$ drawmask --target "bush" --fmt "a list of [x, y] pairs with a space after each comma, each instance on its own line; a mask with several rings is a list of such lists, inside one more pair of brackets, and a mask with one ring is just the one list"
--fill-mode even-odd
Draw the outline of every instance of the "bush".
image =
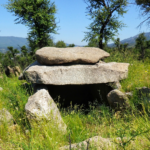
[[66, 48], [66, 43], [65, 45], [64, 41], [58, 41], [55, 46], [59, 48]]

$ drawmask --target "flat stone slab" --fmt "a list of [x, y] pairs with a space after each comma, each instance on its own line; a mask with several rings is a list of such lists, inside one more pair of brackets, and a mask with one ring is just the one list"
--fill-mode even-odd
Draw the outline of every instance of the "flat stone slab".
[[105, 62], [98, 63], [94, 65], [80, 65], [52, 66], [48, 66], [42, 65], [40, 64], [36, 61], [28, 67], [27, 68], [25, 72], [26, 80], [33, 83], [42, 84], [61, 85], [71, 85], [90, 84], [105, 83], [112, 82], [116, 82], [123, 79], [127, 78], [128, 72], [128, 68], [129, 64], [127, 63], [117, 63], [113, 62], [109, 63], [103, 63]]
[[[115, 145], [112, 141], [114, 140], [107, 138], [103, 138], [99, 136], [94, 136], [96, 137], [93, 137], [79, 143], [76, 143], [72, 144], [71, 142], [71, 150], [87, 150], [87, 146], [89, 149], [89, 150], [93, 149], [98, 150], [102, 150], [106, 149], [110, 150], [110, 148], [114, 148], [115, 150]], [[66, 145], [64, 146], [59, 148], [59, 150], [68, 150], [70, 149], [70, 145]]]
[[[92, 137], [86, 140], [79, 143], [76, 143], [72, 144], [71, 142], [71, 150], [107, 150], [120, 149], [119, 144], [121, 143], [121, 139], [120, 137], [114, 138], [104, 138], [100, 136], [95, 136], [93, 137]], [[61, 147], [60, 146], [59, 150], [70, 150], [70, 145], [66, 145]], [[129, 141], [130, 138], [124, 137], [123, 140], [125, 141]], [[136, 145], [134, 141], [131, 141], [132, 147], [135, 145], [136, 148]]]
[[64, 64], [69, 63], [78, 64], [97, 63], [99, 60], [110, 56], [110, 54], [98, 48], [90, 47], [82, 47], [64, 48], [48, 47], [44, 47], [39, 50], [36, 51], [36, 58], [39, 63], [45, 65], [49, 65]]

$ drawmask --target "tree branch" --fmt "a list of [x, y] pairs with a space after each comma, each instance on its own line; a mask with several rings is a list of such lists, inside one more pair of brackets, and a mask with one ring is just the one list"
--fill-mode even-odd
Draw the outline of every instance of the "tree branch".
[[148, 17], [148, 18], [141, 22], [137, 27], [137, 28], [141, 28], [141, 27], [146, 21], [150, 19], [150, 17]]
[[106, 6], [105, 0], [102, 0], [103, 4], [103, 5], [107, 10], [107, 4]]

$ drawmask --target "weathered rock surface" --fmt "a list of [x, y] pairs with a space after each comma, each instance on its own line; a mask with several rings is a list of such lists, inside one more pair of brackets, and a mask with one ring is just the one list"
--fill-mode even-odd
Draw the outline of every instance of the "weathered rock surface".
[[[79, 143], [71, 144], [71, 149], [74, 150], [81, 150], [85, 149], [86, 150], [88, 146], [88, 149], [90, 150], [91, 148], [93, 149], [100, 150], [109, 149], [109, 150], [113, 148], [115, 148], [115, 144], [111, 141], [113, 140], [108, 138], [103, 138], [99, 136], [95, 136], [95, 137], [90, 138], [84, 141]], [[68, 150], [70, 149], [70, 145], [65, 145], [67, 146], [60, 147], [59, 150]]]
[[31, 122], [35, 120], [36, 121], [42, 121], [40, 120], [45, 119], [52, 122], [50, 123], [54, 123], [55, 126], [58, 126], [58, 129], [64, 132], [66, 132], [66, 125], [63, 121], [62, 119], [59, 111], [56, 104], [55, 104], [53, 100], [46, 89], [46, 86], [42, 88], [39, 88], [35, 94], [29, 97], [27, 104], [25, 106], [25, 110], [28, 118]]
[[[122, 139], [125, 142], [129, 141], [132, 138], [130, 137], [123, 137], [123, 139], [119, 138], [121, 137], [113, 138], [103, 138], [100, 136], [96, 136], [94, 137], [93, 137], [79, 143], [76, 143], [72, 144], [71, 142], [71, 150], [116, 150], [120, 149], [120, 144], [122, 144]], [[60, 147], [59, 150], [70, 150], [70, 145], [65, 145], [67, 146]], [[136, 149], [137, 147], [137, 145], [135, 141], [133, 140], [131, 140], [131, 144], [133, 149]], [[138, 140], [140, 144], [144, 146], [144, 145], [143, 141], [139, 138]]]
[[21, 73], [18, 78], [20, 80], [25, 80], [25, 78], [23, 74], [24, 73]]
[[109, 103], [111, 107], [112, 108], [116, 110], [120, 110], [125, 108], [129, 108], [129, 102], [127, 97], [126, 94], [116, 89], [114, 90], [112, 90], [112, 91], [108, 93], [107, 98]]
[[108, 86], [112, 87], [114, 89], [118, 89], [118, 90], [122, 88], [121, 83], [120, 85], [119, 81], [111, 83], [108, 83]]
[[125, 93], [128, 98], [132, 98], [133, 96], [133, 92], [127, 92]]
[[99, 60], [110, 56], [109, 53], [106, 52], [98, 48], [90, 47], [82, 47], [64, 48], [46, 47], [41, 48], [41, 49], [36, 51], [36, 58], [39, 63], [45, 65], [52, 65], [68, 63], [80, 64], [83, 63], [85, 64], [90, 63], [97, 63]]
[[5, 70], [5, 74], [8, 76], [10, 76], [14, 75], [14, 70], [9, 66], [7, 66]]
[[0, 125], [3, 125], [1, 124], [5, 123], [10, 126], [14, 124], [12, 115], [4, 108], [0, 110]]
[[37, 62], [35, 62], [29, 66], [26, 70], [25, 72], [25, 76], [26, 76], [28, 81], [33, 83], [42, 84], [62, 85], [73, 85], [88, 84], [105, 83], [112, 82], [116, 82], [123, 79], [127, 78], [128, 72], [128, 68], [129, 64], [127, 63], [114, 63], [116, 62], [107, 63], [101, 62], [103, 63], [98, 63], [94, 65], [78, 65], [58, 66], [48, 66], [42, 65]]
[[26, 67], [19, 76], [18, 79], [21, 80], [26, 80], [25, 71], [32, 65], [30, 65]]
[[7, 66], [5, 70], [5, 74], [8, 76], [17, 76], [18, 77], [21, 72], [19, 67], [17, 66], [16, 66], [12, 68], [9, 66]]
[[13, 69], [16, 77], [17, 76], [18, 77], [20, 75], [21, 71], [19, 67], [20, 66], [17, 66], [13, 67]]

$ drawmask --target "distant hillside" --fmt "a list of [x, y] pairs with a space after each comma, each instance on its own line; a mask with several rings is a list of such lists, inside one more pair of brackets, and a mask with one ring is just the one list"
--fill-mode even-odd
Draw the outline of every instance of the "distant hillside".
[[[136, 41], [136, 37], [137, 38], [139, 34], [134, 36], [120, 41], [122, 43], [120, 44], [128, 43], [130, 47], [134, 46]], [[150, 32], [146, 32], [145, 35], [148, 41], [149, 39], [150, 41]], [[113, 47], [114, 45], [114, 43], [110, 44], [108, 44], [108, 46]]]
[[[4, 52], [3, 53], [7, 51], [7, 47], [10, 46], [11, 46], [18, 49], [22, 46], [24, 46], [22, 45], [28, 46], [28, 43], [26, 38], [19, 37], [9, 36], [0, 36], [0, 52]], [[135, 44], [136, 38], [137, 38], [139, 34], [137, 35], [136, 35], [132, 37], [122, 40], [121, 39], [121, 44], [128, 43], [129, 43], [129, 46], [134, 46]], [[146, 32], [148, 33], [145, 33], [146, 38], [148, 39], [146, 40], [150, 40], [150, 32]], [[108, 46], [112, 47], [114, 46], [113, 42], [112, 44], [108, 44]], [[75, 47], [79, 46], [81, 45], [75, 45]], [[66, 43], [67, 47], [69, 44]]]
[[18, 48], [24, 45], [27, 46], [28, 45], [27, 40], [28, 39], [20, 37], [8, 36], [0, 36], [0, 52], [6, 52], [7, 51], [7, 47], [10, 46], [15, 47], [13, 48], [17, 48], [20, 49]]
[[[9, 36], [0, 36], [0, 52], [5, 53], [7, 51], [7, 47], [10, 46], [14, 47], [15, 48], [20, 49], [20, 47], [24, 45], [28, 47], [28, 43], [26, 38], [19, 37]], [[67, 47], [69, 44], [66, 43]], [[80, 45], [75, 45], [76, 47]]]

